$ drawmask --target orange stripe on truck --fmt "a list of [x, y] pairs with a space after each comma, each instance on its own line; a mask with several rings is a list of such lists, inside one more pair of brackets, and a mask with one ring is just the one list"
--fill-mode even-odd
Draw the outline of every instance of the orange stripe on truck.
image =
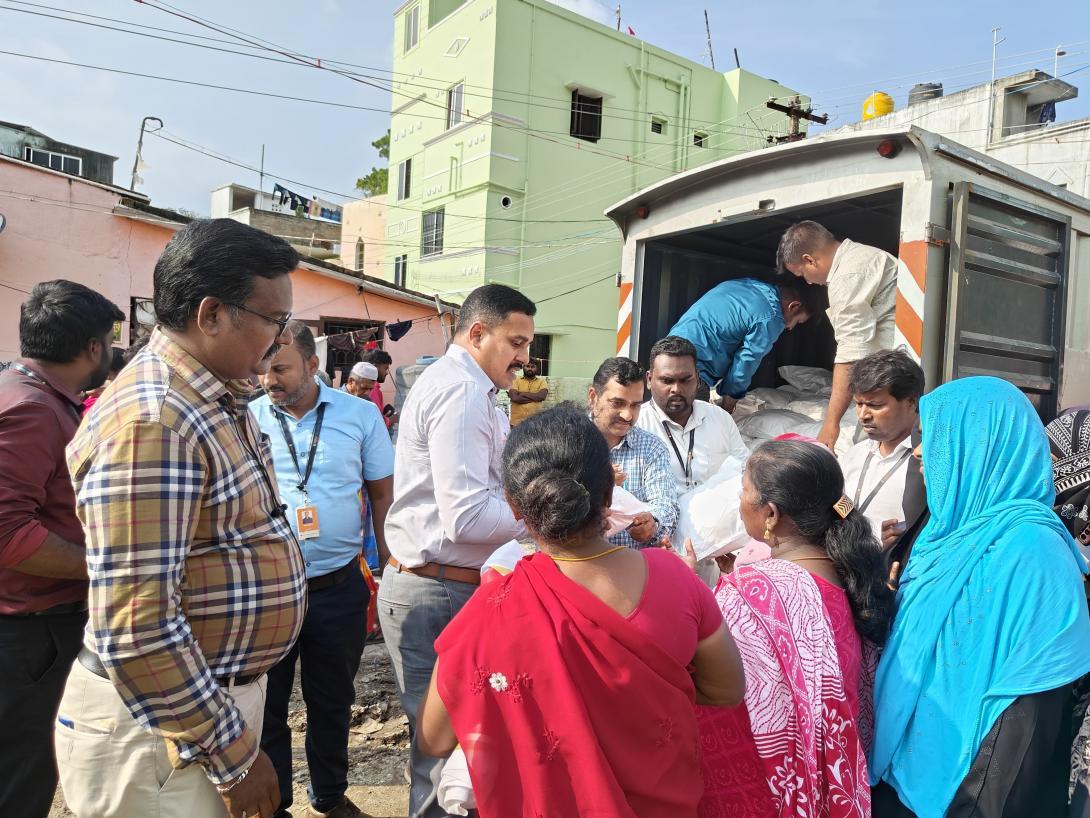
[[896, 297], [896, 308], [895, 319], [897, 328], [907, 341], [917, 356], [922, 355], [922, 344], [923, 324], [922, 320], [911, 307], [899, 291]]

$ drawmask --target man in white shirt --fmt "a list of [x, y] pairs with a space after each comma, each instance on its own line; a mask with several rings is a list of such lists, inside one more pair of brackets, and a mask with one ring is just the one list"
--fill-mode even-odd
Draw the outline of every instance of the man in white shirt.
[[839, 241], [824, 226], [812, 221], [803, 221], [793, 225], [782, 235], [777, 254], [778, 266], [811, 284], [827, 286], [830, 306], [827, 313], [834, 331], [837, 347], [834, 363], [832, 392], [819, 440], [833, 450], [840, 433], [840, 423], [852, 401], [850, 383], [852, 367], [855, 362], [873, 353], [893, 348], [898, 259], [883, 250], [846, 239]]
[[729, 412], [707, 402], [694, 399], [700, 382], [697, 370], [697, 350], [691, 342], [681, 337], [668, 336], [655, 343], [650, 352], [647, 384], [652, 396], [645, 404], [636, 421], [636, 426], [656, 436], [665, 444], [670, 454], [670, 464], [680, 493], [701, 484], [717, 473], [728, 457], [743, 462], [748, 459], [749, 452]]
[[[420, 374], [402, 409], [394, 470], [394, 499], [384, 527], [391, 557], [383, 573], [378, 598], [379, 619], [394, 669], [399, 696], [414, 735], [419, 704], [429, 684], [435, 662], [434, 641], [479, 585], [481, 565], [498, 546], [525, 535], [525, 527], [516, 521], [503, 495], [500, 460], [506, 434], [495, 406], [496, 392], [512, 387], [516, 374], [526, 363], [534, 332], [535, 304], [518, 291], [500, 284], [488, 284], [473, 291], [463, 302], [454, 339], [446, 354]], [[409, 818], [436, 818], [447, 815], [436, 800], [443, 761], [423, 756], [412, 741]]]
[[918, 404], [924, 389], [924, 372], [903, 350], [877, 352], [855, 363], [850, 384], [860, 422], [869, 439], [857, 444], [844, 455], [841, 465], [845, 478], [845, 493], [870, 522], [883, 546], [888, 548], [921, 516], [926, 505], [918, 460], [912, 456], [914, 445], [912, 436], [918, 425]]

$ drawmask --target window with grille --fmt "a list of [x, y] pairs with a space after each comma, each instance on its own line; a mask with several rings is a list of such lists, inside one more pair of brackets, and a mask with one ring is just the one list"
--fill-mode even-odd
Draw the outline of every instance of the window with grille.
[[365, 256], [365, 244], [361, 239], [357, 239], [355, 246], [355, 269], [360, 272], [363, 272]]
[[706, 147], [708, 136], [707, 134], [700, 132], [696, 132], [693, 136], [693, 143], [695, 147], [703, 148]]
[[444, 208], [434, 210], [423, 213], [422, 224], [421, 257], [441, 254], [443, 250]]
[[401, 201], [409, 198], [411, 194], [411, 171], [412, 159], [407, 159], [398, 164], [397, 200]]
[[659, 118], [652, 118], [651, 123], [651, 132], [658, 135], [664, 134], [666, 129], [666, 120]]
[[594, 97], [583, 95], [577, 90], [572, 92], [571, 116], [570, 123], [570, 135], [576, 138], [591, 142], [597, 142], [601, 137], [601, 129], [603, 101], [601, 97]]
[[417, 45], [419, 37], [419, 6], [415, 6], [404, 14], [404, 51], [407, 52]]
[[539, 374], [546, 377], [549, 373], [549, 368], [551, 352], [551, 336], [547, 335], [535, 334], [528, 352], [530, 359], [536, 361], [539, 366]]
[[80, 176], [82, 168], [82, 158], [54, 152], [38, 149], [27, 146], [24, 149], [24, 160], [28, 161], [37, 165], [68, 174]]
[[463, 112], [463, 106], [464, 84], [460, 83], [447, 90], [447, 130], [462, 122]]

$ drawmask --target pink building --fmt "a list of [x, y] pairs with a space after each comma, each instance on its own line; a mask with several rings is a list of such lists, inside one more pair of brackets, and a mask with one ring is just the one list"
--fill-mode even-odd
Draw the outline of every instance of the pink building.
[[[67, 174], [0, 154], [0, 211], [5, 223], [0, 242], [0, 361], [18, 357], [19, 306], [36, 282], [58, 278], [74, 280], [95, 289], [120, 306], [130, 319], [118, 327], [117, 344], [127, 345], [141, 325], [151, 324], [152, 270], [164, 246], [187, 219], [171, 212], [152, 207], [146, 195]], [[391, 354], [395, 367], [412, 364], [422, 355], [441, 355], [447, 345], [437, 309], [454, 307], [436, 303], [435, 298], [331, 264], [307, 260], [293, 274], [294, 316], [308, 323], [319, 336], [374, 328], [379, 344]], [[386, 324], [413, 321], [408, 333], [396, 343], [386, 340]], [[386, 401], [394, 403], [392, 378], [384, 386]], [[330, 360], [330, 366], [349, 363], [346, 353]]]

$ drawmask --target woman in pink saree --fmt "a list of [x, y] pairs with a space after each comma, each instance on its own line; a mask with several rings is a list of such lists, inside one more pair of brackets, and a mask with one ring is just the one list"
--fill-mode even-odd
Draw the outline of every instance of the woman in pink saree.
[[867, 818], [871, 814], [865, 750], [871, 712], [869, 683], [865, 682], [864, 645], [880, 645], [887, 635], [894, 596], [886, 586], [882, 554], [868, 524], [843, 495], [843, 477], [834, 456], [821, 446], [799, 441], [772, 441], [756, 450], [744, 474], [740, 513], [750, 535], [769, 542], [771, 558], [738, 568], [722, 579], [714, 594], [743, 660], [747, 684], [744, 703], [732, 708], [697, 708], [706, 790], [698, 812], [704, 818]]

